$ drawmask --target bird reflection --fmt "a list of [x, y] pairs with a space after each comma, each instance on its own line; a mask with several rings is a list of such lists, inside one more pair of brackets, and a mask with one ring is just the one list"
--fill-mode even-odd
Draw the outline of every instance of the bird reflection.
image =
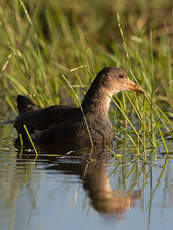
[[[64, 153], [68, 150], [67, 146], [57, 146], [59, 147], [53, 146], [44, 145], [36, 147], [39, 151], [37, 162], [43, 160], [45, 169], [49, 174], [52, 170], [55, 174], [61, 172], [64, 174], [68, 174], [79, 175], [81, 179], [84, 190], [87, 191], [88, 196], [90, 200], [90, 205], [101, 214], [111, 216], [115, 216], [119, 219], [122, 219], [125, 213], [132, 207], [136, 205], [135, 201], [139, 199], [141, 195], [141, 191], [128, 191], [112, 190], [107, 172], [107, 166], [112, 158], [112, 155], [110, 151], [104, 149], [100, 146], [95, 146], [91, 149], [83, 149], [79, 148], [72, 151], [70, 151], [70, 155], [64, 155], [57, 157], [56, 153]], [[33, 157], [33, 155], [24, 152], [21, 158], [20, 154], [20, 161], [24, 160], [25, 163], [25, 158]], [[110, 149], [113, 146], [109, 146]], [[53, 158], [52, 154], [55, 154]]]

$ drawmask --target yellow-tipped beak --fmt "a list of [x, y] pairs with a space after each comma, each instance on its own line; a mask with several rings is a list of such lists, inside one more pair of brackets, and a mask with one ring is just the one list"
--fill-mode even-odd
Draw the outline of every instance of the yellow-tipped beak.
[[133, 82], [130, 80], [128, 80], [127, 85], [127, 90], [129, 91], [133, 91], [139, 93], [144, 93], [144, 91], [141, 87], [137, 85]]

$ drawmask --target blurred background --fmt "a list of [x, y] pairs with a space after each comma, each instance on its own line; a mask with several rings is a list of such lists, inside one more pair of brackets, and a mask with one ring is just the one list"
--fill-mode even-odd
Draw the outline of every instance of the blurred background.
[[57, 80], [58, 76], [63, 73], [68, 77], [69, 81], [74, 84], [76, 92], [80, 91], [79, 88], [83, 87], [82, 92], [85, 93], [86, 89], [97, 72], [105, 66], [112, 65], [122, 67], [132, 74], [132, 78], [137, 77], [137, 81], [154, 96], [154, 102], [163, 103], [172, 107], [173, 98], [172, 89], [173, 84], [172, 79], [172, 56], [173, 10], [173, 4], [171, 0], [134, 0], [130, 1], [126, 0], [119, 1], [115, 0], [86, 1], [78, 0], [74, 1], [70, 0], [46, 1], [40, 0], [20, 1], [22, 0], [8, 1], [4, 1], [0, 0], [0, 81], [1, 85], [0, 100], [1, 105], [6, 100], [8, 109], [16, 112], [14, 104], [15, 97], [18, 93], [32, 96], [38, 104], [45, 105], [64, 102], [64, 92], [59, 88], [60, 80]]

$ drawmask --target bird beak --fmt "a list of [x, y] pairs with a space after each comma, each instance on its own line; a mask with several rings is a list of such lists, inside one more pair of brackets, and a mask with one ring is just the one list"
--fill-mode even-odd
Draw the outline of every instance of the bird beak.
[[127, 89], [125, 90], [129, 91], [133, 91], [139, 93], [144, 93], [144, 91], [141, 87], [137, 85], [133, 82], [130, 80], [128, 80], [127, 85]]

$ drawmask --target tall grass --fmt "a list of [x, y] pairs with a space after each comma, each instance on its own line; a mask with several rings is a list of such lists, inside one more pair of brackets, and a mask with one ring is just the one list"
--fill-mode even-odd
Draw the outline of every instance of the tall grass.
[[[0, 95], [4, 104], [7, 103], [11, 111], [16, 114], [15, 98], [17, 94], [23, 94], [31, 97], [37, 105], [44, 106], [55, 104], [60, 104], [64, 101], [64, 97], [68, 99], [69, 103], [73, 103], [77, 105], [82, 98], [97, 72], [103, 67], [112, 65], [124, 68], [128, 72], [130, 77], [145, 90], [145, 95], [139, 97], [134, 94], [127, 93], [114, 97], [113, 101], [118, 109], [112, 108], [110, 112], [112, 114], [116, 113], [118, 119], [124, 117], [124, 122], [114, 120], [114, 131], [118, 131], [117, 124], [139, 151], [140, 147], [145, 150], [147, 146], [146, 139], [149, 139], [149, 145], [154, 148], [157, 145], [156, 140], [156, 135], [160, 136], [166, 149], [163, 135], [164, 129], [168, 132], [173, 128], [172, 123], [166, 115], [172, 113], [173, 89], [172, 63], [171, 58], [172, 50], [170, 43], [171, 23], [169, 19], [171, 15], [170, 7], [172, 3], [171, 0], [165, 2], [161, 1], [140, 1], [133, 0], [134, 5], [124, 1], [120, 2], [115, 0], [111, 2], [107, 0], [96, 3], [90, 0], [86, 2], [79, 0], [75, 2], [69, 1], [29, 1], [15, 0], [13, 4], [9, 1], [2, 3], [0, 9], [0, 42], [1, 46], [0, 51], [1, 56], [0, 65], [0, 75], [1, 91]], [[62, 80], [62, 73], [75, 91], [68, 91], [68, 85], [66, 85], [68, 93], [62, 90], [64, 83]], [[75, 101], [76, 95], [79, 100]], [[149, 15], [152, 11], [152, 17]], [[165, 19], [163, 24], [162, 18]]]

